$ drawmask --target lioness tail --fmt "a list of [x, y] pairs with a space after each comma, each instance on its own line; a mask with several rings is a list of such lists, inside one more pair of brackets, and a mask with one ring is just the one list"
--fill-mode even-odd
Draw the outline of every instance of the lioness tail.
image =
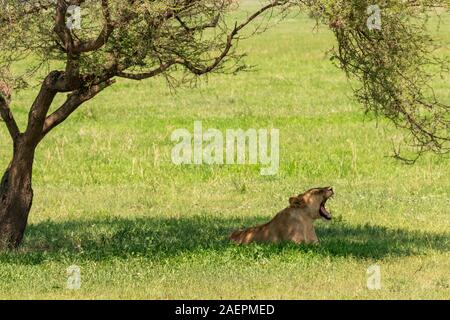
[[259, 227], [253, 227], [247, 229], [234, 231], [230, 237], [230, 241], [231, 240], [238, 244], [246, 244], [252, 242], [255, 234], [258, 230]]

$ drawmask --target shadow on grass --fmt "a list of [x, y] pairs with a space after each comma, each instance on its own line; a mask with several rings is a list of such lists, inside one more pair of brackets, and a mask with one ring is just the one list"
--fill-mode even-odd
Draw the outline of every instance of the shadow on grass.
[[72, 260], [70, 259], [97, 261], [115, 258], [127, 258], [131, 256], [143, 256], [155, 260], [173, 257], [183, 253], [197, 254], [207, 254], [212, 251], [217, 253], [230, 252], [240, 259], [268, 258], [274, 255], [291, 254], [306, 252], [324, 256], [350, 256], [363, 259], [378, 259], [388, 256], [404, 256], [418, 254], [426, 250], [450, 251], [450, 234], [438, 234], [389, 229], [385, 227], [368, 225], [360, 226], [352, 226], [342, 222], [335, 222], [327, 225], [321, 224], [316, 227], [321, 242], [320, 246], [300, 246], [292, 244], [236, 246], [230, 243], [227, 238], [233, 229], [257, 224], [265, 221], [265, 217], [255, 217], [242, 219], [205, 216], [178, 218], [138, 218], [134, 219], [114, 218], [98, 220], [77, 220], [60, 223], [48, 221], [29, 226], [23, 246], [16, 252], [0, 253], [0, 263], [39, 264], [46, 261]]

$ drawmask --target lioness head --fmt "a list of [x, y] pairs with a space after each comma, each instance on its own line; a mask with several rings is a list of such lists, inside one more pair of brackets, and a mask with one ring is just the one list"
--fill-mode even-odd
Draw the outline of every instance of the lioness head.
[[309, 190], [304, 193], [299, 195], [296, 197], [291, 197], [289, 200], [291, 207], [298, 207], [303, 209], [311, 218], [316, 219], [323, 218], [327, 220], [332, 220], [332, 215], [328, 211], [325, 206], [327, 200], [334, 195], [333, 187], [326, 187], [324, 188], [314, 188]]

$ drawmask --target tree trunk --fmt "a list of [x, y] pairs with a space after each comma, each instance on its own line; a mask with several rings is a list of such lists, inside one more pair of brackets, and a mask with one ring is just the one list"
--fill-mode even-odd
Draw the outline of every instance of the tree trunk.
[[31, 208], [33, 196], [32, 183], [32, 173], [35, 149], [35, 146], [28, 146], [18, 139], [14, 147], [13, 159], [3, 176], [0, 185], [0, 249], [6, 249], [17, 248], [21, 243], [27, 223], [29, 213]]

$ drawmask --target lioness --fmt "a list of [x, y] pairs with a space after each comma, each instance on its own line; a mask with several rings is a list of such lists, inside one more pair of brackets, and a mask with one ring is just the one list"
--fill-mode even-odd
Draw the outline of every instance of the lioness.
[[272, 242], [291, 241], [297, 243], [319, 243], [313, 226], [314, 220], [321, 218], [331, 220], [332, 216], [325, 207], [326, 201], [335, 194], [331, 187], [325, 188], [313, 188], [295, 197], [291, 197], [289, 200], [290, 205], [279, 213], [269, 222], [263, 225], [233, 232], [230, 239], [238, 244], [247, 244], [251, 242]]

